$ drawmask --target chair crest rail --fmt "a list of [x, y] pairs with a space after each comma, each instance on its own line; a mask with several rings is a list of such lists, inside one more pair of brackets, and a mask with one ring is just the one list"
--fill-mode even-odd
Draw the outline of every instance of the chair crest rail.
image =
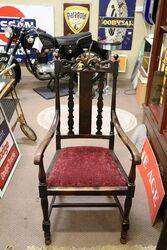
[[119, 65], [118, 55], [116, 55], [110, 60], [101, 61], [99, 58], [94, 57], [92, 58], [88, 56], [83, 56], [79, 57], [76, 59], [71, 61], [64, 59], [56, 59], [55, 62], [55, 74], [75, 72], [79, 73], [80, 72], [85, 71], [101, 73], [113, 73], [113, 76], [115, 76], [115, 78], [118, 74], [118, 63]]

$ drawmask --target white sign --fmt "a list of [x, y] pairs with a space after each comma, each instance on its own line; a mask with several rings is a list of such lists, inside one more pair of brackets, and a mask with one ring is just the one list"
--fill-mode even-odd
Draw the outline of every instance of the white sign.
[[[25, 25], [28, 27], [32, 25], [33, 25], [44, 30], [48, 33], [52, 35], [54, 35], [54, 16], [53, 7], [51, 6], [44, 6], [24, 5], [18, 5], [4, 4], [0, 4], [0, 53], [5, 53], [5, 51], [4, 47], [7, 43], [7, 39], [4, 34], [4, 31], [7, 25], [13, 25], [17, 23], [20, 18], [23, 18], [25, 21]], [[24, 52], [20, 49], [18, 52], [18, 56], [21, 56]]]

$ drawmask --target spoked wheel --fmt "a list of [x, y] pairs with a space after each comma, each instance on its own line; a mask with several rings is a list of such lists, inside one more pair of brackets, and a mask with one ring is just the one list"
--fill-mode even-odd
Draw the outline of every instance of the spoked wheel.
[[37, 140], [37, 136], [35, 132], [34, 132], [32, 128], [25, 123], [21, 123], [20, 126], [20, 128], [25, 135], [25, 136], [29, 138], [30, 140], [35, 141]]

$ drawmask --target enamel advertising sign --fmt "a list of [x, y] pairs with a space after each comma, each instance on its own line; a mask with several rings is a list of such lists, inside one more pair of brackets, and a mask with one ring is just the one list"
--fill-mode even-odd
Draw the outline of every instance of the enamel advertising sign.
[[17, 145], [15, 141], [12, 133], [8, 125], [6, 118], [2, 109], [0, 105], [0, 197], [2, 198], [12, 176], [19, 160], [20, 158], [20, 153]]
[[[29, 6], [23, 5], [10, 5], [0, 4], [0, 53], [5, 53], [5, 49], [8, 39], [5, 37], [4, 32], [7, 25], [14, 25], [22, 18], [24, 19], [26, 27], [34, 26], [42, 29], [49, 33], [49, 34], [54, 35], [54, 23], [53, 8], [49, 6], [39, 6], [27, 5]], [[16, 57], [17, 57], [18, 62], [23, 62], [24, 60], [24, 52], [22, 48], [21, 48], [19, 49], [18, 49]], [[43, 18], [46, 17], [48, 18]]]
[[74, 34], [82, 32], [89, 31], [89, 27], [90, 9], [90, 5], [88, 4], [66, 4], [68, 3], [64, 4], [64, 35]]
[[110, 43], [116, 45], [117, 45], [120, 50], [131, 50], [133, 34], [134, 22], [135, 8], [136, 4], [136, 0], [100, 0], [99, 19], [99, 31], [98, 33], [99, 41], [106, 43]]
[[137, 167], [142, 178], [142, 180], [144, 184], [147, 196], [149, 208], [150, 210], [150, 215], [152, 224], [154, 224], [156, 217], [165, 193], [158, 166], [158, 164], [148, 138], [146, 138], [145, 141], [142, 151], [142, 161], [141, 165]]

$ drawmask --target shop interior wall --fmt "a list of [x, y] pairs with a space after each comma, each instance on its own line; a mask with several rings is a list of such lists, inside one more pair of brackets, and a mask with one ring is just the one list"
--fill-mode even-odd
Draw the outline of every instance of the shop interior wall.
[[[97, 39], [98, 27], [98, 20], [99, 4], [99, 0], [46, 0], [48, 1], [40, 0], [13, 0], [11, 1], [1, 0], [0, 3], [5, 4], [13, 4], [32, 5], [36, 5], [53, 6], [54, 8], [55, 30], [55, 36], [59, 36], [63, 35], [63, 3], [90, 3], [91, 8], [90, 19], [90, 30], [92, 33], [94, 39]], [[122, 73], [120, 74], [120, 78], [124, 78], [129, 79], [130, 77], [139, 52], [141, 46], [144, 38], [146, 35], [148, 31], [144, 22], [143, 16], [141, 11], [140, 10], [136, 12], [135, 17], [134, 33], [133, 38], [133, 42], [131, 51], [117, 51], [121, 54], [126, 54], [128, 57], [128, 62], [127, 69], [126, 73]], [[138, 7], [137, 10], [138, 8], [143, 6], [143, 1], [145, 0], [137, 0], [136, 6]], [[27, 70], [23, 70], [23, 75], [27, 75], [29, 74]]]

